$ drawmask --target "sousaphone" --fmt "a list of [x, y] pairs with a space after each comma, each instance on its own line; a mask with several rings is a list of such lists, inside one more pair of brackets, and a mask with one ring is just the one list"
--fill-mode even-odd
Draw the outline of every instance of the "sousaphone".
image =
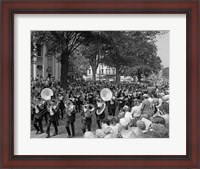
[[111, 100], [111, 99], [113, 95], [112, 91], [110, 89], [106, 88], [105, 88], [101, 90], [100, 95], [102, 99], [102, 100], [107, 101]]
[[51, 100], [52, 95], [53, 97], [53, 93], [52, 89], [48, 88], [44, 88], [41, 92], [41, 97], [45, 100]]

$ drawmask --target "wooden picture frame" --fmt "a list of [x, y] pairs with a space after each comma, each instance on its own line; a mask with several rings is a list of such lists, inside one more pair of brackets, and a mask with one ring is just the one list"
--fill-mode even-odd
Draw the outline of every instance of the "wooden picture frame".
[[[152, 168], [156, 167], [163, 168], [169, 168], [173, 167], [180, 168], [200, 168], [200, 162], [199, 150], [200, 140], [200, 126], [198, 122], [199, 118], [199, 111], [200, 107], [198, 107], [199, 95], [199, 51], [198, 47], [199, 43], [198, 37], [200, 36], [199, 31], [199, 3], [197, 0], [185, 1], [184, 0], [178, 1], [124, 1], [120, 0], [115, 2], [113, 1], [89, 1], [81, 2], [80, 0], [74, 1], [57, 1], [51, 0], [37, 1], [29, 0], [25, 1], [3, 0], [1, 3], [1, 53], [1, 98], [0, 102], [1, 108], [1, 115], [0, 119], [1, 129], [1, 167], [4, 168], [47, 168], [52, 167], [87, 168], [106, 168], [110, 167], [117, 168], [132, 168], [147, 167]], [[152, 14], [186, 14], [187, 18], [187, 57], [186, 75], [187, 79], [186, 89], [187, 103], [186, 109], [187, 111], [187, 151], [186, 155], [164, 155], [160, 156], [156, 155], [143, 155], [137, 156], [133, 155], [121, 156], [123, 155], [111, 156], [106, 155], [70, 156], [59, 155], [55, 156], [50, 155], [46, 156], [18, 155], [14, 155], [14, 82], [14, 14], [83, 14]]]

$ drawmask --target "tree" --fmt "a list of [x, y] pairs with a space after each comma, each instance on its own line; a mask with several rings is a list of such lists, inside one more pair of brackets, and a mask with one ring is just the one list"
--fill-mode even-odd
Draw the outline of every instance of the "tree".
[[85, 58], [89, 60], [89, 63], [92, 69], [93, 75], [93, 80], [96, 81], [96, 72], [99, 65], [101, 61], [103, 56], [106, 49], [106, 46], [107, 40], [103, 33], [102, 32], [94, 31], [93, 30], [89, 43], [86, 44], [81, 46], [80, 49], [82, 53], [82, 54]]
[[161, 68], [161, 61], [159, 57], [157, 55], [157, 48], [155, 44], [156, 40], [156, 36], [162, 32], [160, 31], [106, 31], [108, 32], [103, 32], [105, 35], [107, 39], [107, 45], [105, 54], [103, 58], [102, 57], [102, 62], [107, 65], [116, 68], [116, 81], [118, 82], [120, 78], [120, 75], [124, 75], [125, 73], [137, 75], [137, 76], [140, 82], [142, 76], [148, 77], [151, 73], [157, 73]]
[[134, 78], [136, 76], [138, 80], [138, 81], [142, 81], [141, 80], [142, 77], [146, 77], [147, 78], [151, 73], [152, 75], [152, 68], [148, 66], [141, 65], [137, 65], [139, 66], [129, 67], [127, 66], [123, 67], [124, 71], [124, 75], [126, 76], [130, 76]]
[[90, 66], [89, 61], [90, 60], [86, 58], [81, 54], [83, 53], [80, 53], [79, 49], [78, 49], [74, 51], [72, 55], [74, 55], [71, 58], [71, 63], [73, 63], [74, 69], [76, 73], [79, 77], [83, 77], [82, 76], [87, 74], [87, 70], [88, 70]]
[[161, 68], [161, 61], [160, 57], [157, 56], [157, 48], [155, 44], [156, 40], [156, 35], [163, 33], [164, 32], [158, 31], [132, 31], [126, 33], [131, 37], [132, 37], [133, 42], [134, 50], [131, 51], [132, 55], [131, 57], [135, 59], [130, 60], [129, 65], [130, 69], [128, 69], [126, 71], [128, 70], [129, 74], [131, 73], [133, 75], [134, 73], [137, 77], [139, 82], [143, 76], [146, 77], [153, 73], [157, 74]]
[[103, 54], [102, 62], [106, 65], [110, 66], [111, 67], [115, 67], [116, 69], [116, 82], [119, 82], [120, 80], [120, 74], [123, 73], [123, 66], [127, 64], [129, 61], [129, 57], [128, 59], [129, 54], [130, 44], [130, 40], [128, 36], [122, 31], [111, 31], [107, 32], [104, 32], [105, 35], [107, 39], [107, 41], [104, 56]]
[[38, 42], [47, 44], [47, 56], [54, 56], [60, 54], [61, 68], [61, 84], [63, 88], [67, 89], [68, 83], [67, 85], [68, 77], [68, 71], [70, 55], [74, 52], [74, 50], [78, 48], [81, 44], [86, 43], [87, 43], [88, 39], [90, 39], [91, 32], [85, 31], [35, 31], [31, 33], [33, 33], [38, 35], [37, 40], [38, 38]]
[[168, 80], [169, 78], [169, 67], [165, 67], [162, 71], [162, 76], [166, 79]]

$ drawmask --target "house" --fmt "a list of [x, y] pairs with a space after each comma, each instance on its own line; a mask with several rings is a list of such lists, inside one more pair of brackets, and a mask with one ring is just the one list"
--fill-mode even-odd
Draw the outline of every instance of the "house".
[[55, 79], [60, 79], [61, 73], [61, 63], [59, 62], [58, 61], [55, 56], [46, 56], [47, 51], [47, 47], [46, 44], [41, 44], [43, 45], [37, 45], [37, 53], [36, 57], [32, 57], [31, 64], [31, 76], [35, 79], [37, 77], [43, 77], [41, 78], [46, 79], [48, 76], [55, 77]]
[[[96, 80], [108, 80], [113, 81], [116, 75], [116, 69], [112, 67], [110, 67], [104, 64], [99, 64], [99, 65], [95, 73], [96, 73]], [[93, 78], [93, 72], [91, 66], [90, 67], [87, 71], [87, 77], [86, 75], [85, 79], [88, 79], [92, 80]]]

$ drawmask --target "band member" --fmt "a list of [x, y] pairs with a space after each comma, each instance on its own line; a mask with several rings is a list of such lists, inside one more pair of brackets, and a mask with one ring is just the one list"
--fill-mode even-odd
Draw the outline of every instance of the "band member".
[[115, 116], [115, 112], [117, 104], [114, 97], [111, 97], [113, 98], [109, 101], [108, 102], [108, 109], [109, 115], [114, 116]]
[[86, 131], [87, 128], [87, 131], [91, 131], [92, 117], [93, 112], [95, 108], [94, 107], [92, 104], [87, 104], [83, 106], [82, 121], [83, 127], [82, 125], [83, 135]]
[[44, 132], [43, 130], [42, 121], [42, 116], [43, 118], [42, 114], [45, 110], [44, 109], [44, 102], [41, 101], [41, 100], [37, 100], [40, 101], [34, 105], [32, 103], [32, 107], [34, 107], [33, 110], [34, 112], [33, 125], [34, 126], [36, 130], [36, 134], [40, 133], [40, 134]]
[[53, 124], [55, 131], [56, 132], [52, 135], [54, 136], [58, 134], [57, 121], [57, 117], [58, 105], [58, 101], [57, 103], [53, 100], [52, 100], [48, 103], [51, 104], [47, 106], [47, 110], [49, 111], [49, 117], [47, 127], [47, 132], [46, 130], [47, 136], [46, 138], [49, 138], [50, 136], [50, 129], [51, 123]]
[[81, 95], [77, 95], [77, 101], [76, 102], [77, 110], [80, 114], [81, 111], [81, 108], [83, 104], [83, 99], [82, 101]]
[[124, 96], [122, 92], [120, 95], [121, 96], [117, 98], [119, 107], [119, 111], [120, 110], [123, 108], [124, 104]]
[[[75, 127], [74, 129], [75, 116], [76, 112], [75, 111], [75, 106], [71, 100], [67, 100], [66, 104], [65, 102], [66, 112], [66, 127], [65, 125], [68, 134], [68, 138], [73, 137], [75, 137]], [[71, 125], [71, 129], [70, 131], [70, 127]]]
[[105, 110], [106, 106], [105, 102], [101, 99], [99, 99], [98, 101], [97, 99], [97, 103], [96, 118], [97, 124], [99, 129], [101, 129], [101, 123], [102, 121], [105, 117]]
[[[58, 108], [59, 106], [58, 110], [59, 114], [58, 112], [58, 119], [63, 119], [64, 113], [64, 109], [65, 107], [62, 94], [59, 94], [58, 97], [59, 103]], [[61, 116], [61, 117], [60, 118], [60, 116]]]

